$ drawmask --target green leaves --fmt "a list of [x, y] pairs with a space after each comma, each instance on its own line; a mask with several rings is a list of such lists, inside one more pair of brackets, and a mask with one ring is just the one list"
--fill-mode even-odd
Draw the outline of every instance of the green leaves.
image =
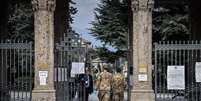
[[121, 57], [126, 57], [126, 51], [120, 50], [119, 50], [115, 52], [113, 52], [109, 50], [105, 47], [101, 47], [96, 49], [98, 50], [95, 52], [97, 52], [99, 57], [101, 58], [99, 59], [106, 61], [107, 62], [114, 63], [116, 59], [120, 58]]
[[120, 2], [119, 0], [102, 0], [101, 2], [95, 10], [95, 21], [91, 21], [93, 22], [91, 23], [93, 27], [90, 30], [92, 35], [97, 39], [102, 41], [103, 43], [111, 45], [116, 48], [118, 49], [122, 49], [126, 48], [128, 31], [128, 6], [126, 2], [124, 1]]
[[29, 2], [20, 2], [16, 3], [11, 3], [10, 6], [10, 13], [8, 21], [8, 30], [9, 34], [8, 34], [11, 39], [15, 39], [28, 40], [33, 41], [34, 36], [33, 29], [34, 31], [33, 24], [33, 12], [31, 7], [31, 3]]
[[74, 16], [77, 12], [78, 11], [77, 8], [74, 7], [75, 3], [76, 4], [73, 0], [69, 0], [69, 14], [70, 12], [69, 17], [69, 23], [73, 23], [73, 19], [74, 17], [73, 14]]
[[[121, 0], [123, 1], [117, 0], [101, 0], [101, 2], [95, 10], [95, 20], [91, 22], [92, 26], [93, 26], [90, 30], [92, 35], [105, 44], [103, 47], [97, 48], [97, 52], [99, 57], [103, 60], [109, 62], [115, 62], [115, 60], [121, 57], [125, 57], [127, 45], [128, 29], [128, 4], [126, 1], [128, 0]], [[109, 50], [104, 46], [106, 45], [110, 45], [116, 48], [118, 50], [115, 52], [113, 52]]]
[[[91, 35], [93, 35], [97, 39], [102, 41], [103, 43], [111, 45], [117, 49], [118, 51], [125, 50], [127, 45], [128, 29], [129, 25], [128, 22], [129, 13], [128, 0], [101, 0], [101, 2], [95, 10], [95, 20], [91, 23], [93, 27], [89, 30], [91, 30]], [[188, 18], [188, 6], [185, 4], [180, 4], [176, 5], [173, 5], [159, 6], [154, 9], [153, 16], [153, 42], [156, 42], [162, 40], [184, 40], [189, 38], [189, 28], [188, 23], [189, 25]], [[101, 51], [102, 54], [104, 50], [107, 54], [103, 54], [99, 56], [108, 56], [110, 59], [115, 57], [114, 55], [108, 52], [109, 51], [105, 49]]]
[[187, 10], [186, 5], [178, 5], [176, 6], [164, 7], [163, 10], [162, 10], [158, 12], [154, 12], [153, 22], [153, 26], [154, 42], [156, 42], [160, 40], [184, 40], [189, 38], [189, 34], [190, 34], [189, 30], [188, 14]]

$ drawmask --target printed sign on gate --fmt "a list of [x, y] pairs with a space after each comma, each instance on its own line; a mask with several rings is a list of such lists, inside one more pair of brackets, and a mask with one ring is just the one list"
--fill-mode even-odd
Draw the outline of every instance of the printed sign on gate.
[[85, 72], [85, 66], [84, 62], [72, 62], [71, 75], [71, 77], [73, 77], [77, 74], [84, 74]]
[[168, 66], [167, 75], [167, 88], [170, 90], [184, 90], [185, 88], [185, 67], [183, 66]]

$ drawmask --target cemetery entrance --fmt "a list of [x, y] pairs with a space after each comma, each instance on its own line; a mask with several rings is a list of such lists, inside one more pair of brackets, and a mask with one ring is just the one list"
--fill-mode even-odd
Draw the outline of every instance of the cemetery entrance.
[[181, 41], [170, 41], [168, 42], [160, 42], [156, 44], [155, 45], [155, 73], [154, 77], [155, 81], [155, 95], [156, 101], [201, 101], [201, 75], [200, 77], [201, 69], [201, 41], [185, 41], [187, 42]]
[[33, 46], [31, 42], [16, 41], [10, 40], [0, 41], [0, 101], [31, 101], [32, 90], [33, 80], [32, 72], [33, 64], [33, 53], [32, 46]]
[[74, 32], [70, 31], [69, 33], [65, 34], [64, 35], [63, 39], [61, 39], [60, 43], [57, 43], [56, 45], [55, 56], [55, 81], [56, 97], [56, 101], [85, 101], [85, 93], [84, 84], [80, 80], [77, 73], [84, 74], [86, 65], [86, 54], [87, 48], [85, 43], [80, 36], [80, 35]]

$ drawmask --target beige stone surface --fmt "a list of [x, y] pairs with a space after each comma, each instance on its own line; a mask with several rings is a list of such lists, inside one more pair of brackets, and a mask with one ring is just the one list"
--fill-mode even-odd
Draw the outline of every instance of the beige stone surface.
[[33, 93], [32, 97], [32, 101], [56, 101], [55, 95], [55, 91], [53, 90], [33, 90], [34, 95]]
[[[32, 93], [33, 99], [31, 100], [36, 101], [55, 101], [54, 81], [54, 74], [53, 76], [54, 68], [54, 52], [53, 54], [54, 46], [54, 15], [55, 5], [55, 0], [33, 0], [32, 2], [34, 13], [34, 23], [35, 43], [35, 59], [34, 63], [35, 69], [34, 89]], [[48, 75], [47, 80], [46, 78], [47, 84], [45, 85], [40, 85], [39, 75], [39, 71], [48, 71]]]
[[131, 92], [133, 93], [132, 94], [131, 101], [155, 101], [155, 98], [153, 90], [135, 90]]
[[[134, 67], [133, 71], [134, 75], [133, 79], [134, 85], [132, 93], [132, 101], [155, 101], [151, 99], [153, 98], [154, 100], [154, 94], [152, 88], [152, 14], [153, 4], [154, 4], [152, 0], [134, 0], [132, 1], [133, 15], [133, 67]], [[145, 75], [147, 75], [147, 81], [139, 81], [139, 80], [138, 76], [142, 74]]]

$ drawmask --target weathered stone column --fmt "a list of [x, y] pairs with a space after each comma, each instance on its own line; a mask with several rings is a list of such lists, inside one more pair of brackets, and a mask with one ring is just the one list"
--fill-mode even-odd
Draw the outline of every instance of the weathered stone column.
[[55, 4], [55, 0], [33, 0], [32, 2], [34, 13], [34, 23], [35, 43], [35, 65], [34, 63], [35, 69], [34, 89], [32, 92], [32, 101], [55, 101], [54, 79], [54, 74], [53, 76], [54, 70], [54, 56], [53, 52], [54, 48], [54, 16]]
[[154, 1], [152, 0], [134, 0], [132, 1], [133, 19], [133, 64], [134, 68], [133, 70], [134, 76], [133, 74], [134, 81], [133, 79], [134, 84], [133, 88], [131, 92], [131, 101], [155, 101], [154, 96], [154, 92], [152, 88], [152, 10], [154, 5]]

